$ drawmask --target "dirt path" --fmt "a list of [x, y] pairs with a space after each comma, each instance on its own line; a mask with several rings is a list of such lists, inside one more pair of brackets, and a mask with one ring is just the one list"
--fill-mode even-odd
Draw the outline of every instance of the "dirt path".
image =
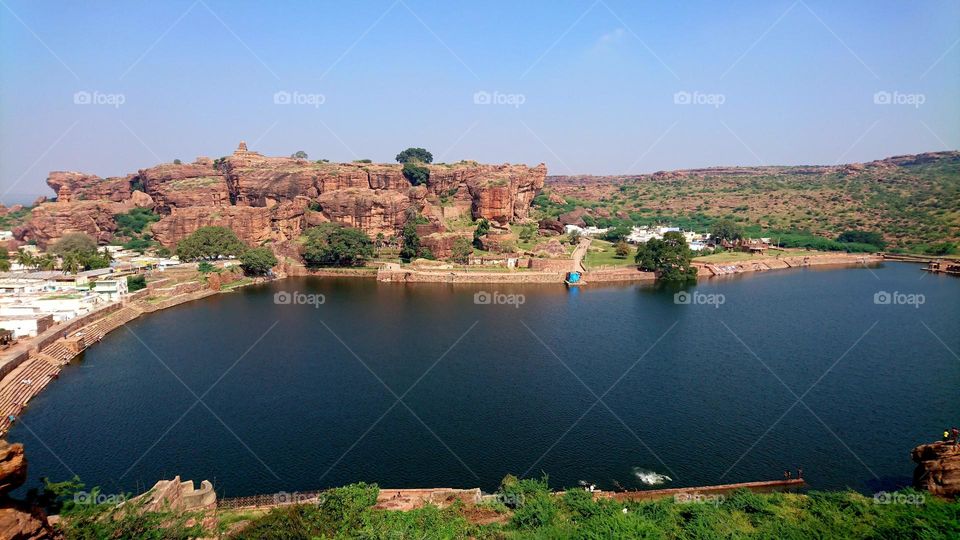
[[573, 264], [572, 271], [585, 272], [585, 268], [582, 263], [582, 261], [586, 254], [592, 239], [585, 237], [581, 238], [572, 256], [573, 260]]

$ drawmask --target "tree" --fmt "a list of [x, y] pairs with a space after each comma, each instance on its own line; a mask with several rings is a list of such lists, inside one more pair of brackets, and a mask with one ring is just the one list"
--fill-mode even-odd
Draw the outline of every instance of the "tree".
[[269, 249], [265, 247], [250, 248], [240, 256], [241, 266], [246, 273], [250, 275], [263, 275], [268, 273], [272, 268], [279, 263], [273, 252]]
[[24, 249], [20, 248], [18, 251], [16, 259], [17, 262], [24, 267], [29, 268], [36, 268], [39, 262], [39, 258], [34, 256], [31, 252], [29, 252]]
[[490, 224], [488, 220], [484, 218], [482, 218], [477, 222], [477, 226], [474, 232], [473, 237], [473, 245], [478, 248], [482, 248], [482, 244], [481, 237], [487, 234], [490, 228]]
[[308, 159], [308, 155], [305, 151], [299, 150], [292, 154], [290, 158], [301, 159]]
[[574, 245], [578, 244], [581, 238], [581, 232], [578, 230], [571, 230], [568, 236], [569, 241], [570, 245]]
[[615, 255], [619, 258], [626, 258], [629, 254], [630, 249], [626, 241], [620, 239], [615, 245]]
[[0, 248], [0, 271], [5, 272], [9, 271], [11, 267], [11, 263], [8, 252], [5, 248]]
[[718, 243], [725, 240], [728, 241], [735, 241], [741, 239], [743, 236], [743, 229], [731, 219], [727, 218], [724, 218], [715, 222], [711, 230], [711, 237]]
[[462, 237], [457, 237], [454, 241], [452, 248], [452, 255], [451, 257], [453, 261], [463, 264], [469, 262], [469, 256], [473, 253], [473, 248], [470, 241], [466, 238]]
[[406, 163], [403, 165], [402, 172], [403, 176], [414, 186], [426, 184], [429, 178], [429, 169], [415, 163]]
[[430, 152], [422, 148], [413, 148], [411, 147], [399, 153], [395, 158], [397, 162], [407, 164], [405, 163], [417, 162], [427, 164], [432, 163], [433, 157]]
[[875, 246], [879, 250], [883, 250], [886, 246], [886, 244], [881, 233], [871, 231], [849, 230], [850, 231], [845, 231], [838, 236], [837, 241], [843, 243], [856, 243], [869, 244]]
[[603, 239], [612, 242], [618, 242], [623, 240], [629, 236], [631, 232], [631, 227], [624, 225], [619, 225], [605, 232]]
[[190, 235], [179, 242], [177, 246], [177, 253], [182, 261], [213, 260], [222, 257], [240, 256], [248, 248], [231, 229], [220, 226], [208, 226], [199, 228]]
[[65, 235], [49, 247], [48, 251], [61, 258], [61, 269], [73, 273], [80, 271], [108, 267], [111, 259], [108, 253], [98, 252], [96, 241], [91, 237], [83, 233], [71, 233]]
[[361, 230], [334, 223], [327, 223], [314, 227], [308, 228], [305, 232], [306, 238], [303, 245], [303, 257], [308, 266], [361, 266], [374, 257], [374, 248], [373, 243], [367, 235]]
[[176, 165], [181, 165], [182, 163], [180, 159], [174, 159], [173, 163]]
[[95, 254], [97, 250], [97, 244], [95, 240], [87, 234], [81, 233], [68, 233], [62, 237], [49, 247], [48, 251], [58, 256], [63, 257], [70, 253], [80, 254], [86, 256]]
[[405, 262], [409, 261], [420, 256], [422, 249], [419, 236], [416, 231], [416, 226], [412, 221], [408, 221], [404, 226], [402, 230], [403, 246], [399, 254], [401, 259]]
[[635, 259], [641, 270], [655, 272], [658, 278], [667, 281], [683, 281], [696, 279], [697, 269], [691, 266], [692, 254], [681, 232], [671, 231], [664, 234], [662, 239], [652, 239], [639, 246]]

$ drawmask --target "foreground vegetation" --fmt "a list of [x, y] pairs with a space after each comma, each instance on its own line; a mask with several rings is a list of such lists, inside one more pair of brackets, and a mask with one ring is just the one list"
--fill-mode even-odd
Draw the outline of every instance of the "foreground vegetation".
[[[508, 475], [494, 500], [475, 505], [456, 502], [444, 509], [431, 506], [406, 512], [373, 509], [379, 490], [377, 486], [360, 483], [327, 491], [318, 503], [280, 507], [265, 513], [242, 511], [220, 513], [218, 531], [206, 531], [207, 535], [243, 539], [358, 538], [475, 538], [482, 539], [597, 538], [703, 539], [722, 538], [918, 538], [927, 539], [960, 537], [960, 502], [940, 500], [909, 489], [881, 498], [887, 505], [854, 492], [811, 492], [807, 494], [756, 494], [743, 490], [726, 497], [705, 497], [693, 502], [670, 499], [640, 502], [594, 500], [591, 493], [578, 489], [561, 494], [550, 493], [546, 479], [518, 480]], [[68, 503], [62, 510], [64, 532], [68, 538], [189, 538], [199, 533], [193, 522], [167, 512], [142, 514], [136, 504], [128, 504], [129, 512], [110, 505], [93, 506]]]

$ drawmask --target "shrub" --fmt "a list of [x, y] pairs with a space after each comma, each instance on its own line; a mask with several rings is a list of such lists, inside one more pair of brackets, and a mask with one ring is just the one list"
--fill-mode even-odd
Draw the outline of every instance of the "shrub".
[[427, 183], [429, 178], [429, 169], [415, 163], [406, 163], [403, 165], [402, 172], [403, 176], [414, 186], [416, 186]]
[[146, 288], [146, 279], [144, 275], [140, 274], [136, 275], [127, 277], [127, 284], [129, 292], [134, 292]]

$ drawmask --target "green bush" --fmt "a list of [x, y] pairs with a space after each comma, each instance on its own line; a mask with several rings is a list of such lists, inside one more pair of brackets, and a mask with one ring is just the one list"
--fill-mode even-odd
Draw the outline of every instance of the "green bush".
[[128, 292], [134, 292], [146, 288], [146, 279], [144, 275], [138, 274], [139, 275], [128, 276], [127, 280]]

